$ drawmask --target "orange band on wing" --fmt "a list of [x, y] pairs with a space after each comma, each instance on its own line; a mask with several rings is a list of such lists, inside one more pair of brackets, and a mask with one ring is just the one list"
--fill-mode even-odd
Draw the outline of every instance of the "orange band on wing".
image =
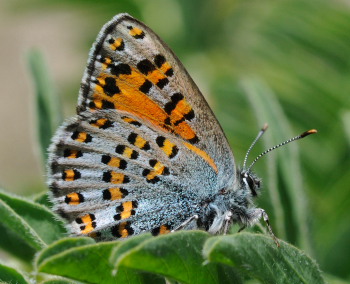
[[186, 143], [185, 141], [184, 145], [189, 149], [194, 152], [201, 157], [214, 169], [216, 173], [218, 173], [218, 169], [213, 159], [204, 151], [200, 149], [189, 143]]
[[177, 103], [176, 108], [172, 111], [171, 116], [171, 120], [175, 122], [182, 119], [184, 116], [185, 115], [189, 113], [192, 109], [191, 107], [185, 99], [183, 99]]
[[194, 142], [198, 141], [195, 131], [191, 127], [184, 119], [182, 114], [187, 112], [191, 108], [185, 101], [179, 104], [177, 112], [172, 115], [167, 114], [165, 110], [161, 107], [147, 95], [153, 85], [147, 78], [135, 68], [127, 66], [127, 71], [123, 70], [125, 73], [115, 75], [102, 73], [97, 79], [98, 83], [96, 84], [95, 91], [93, 98], [94, 107], [101, 109], [106, 105], [110, 108], [114, 108], [123, 111], [128, 112], [158, 127], [167, 132], [173, 132], [177, 134], [187, 141]]

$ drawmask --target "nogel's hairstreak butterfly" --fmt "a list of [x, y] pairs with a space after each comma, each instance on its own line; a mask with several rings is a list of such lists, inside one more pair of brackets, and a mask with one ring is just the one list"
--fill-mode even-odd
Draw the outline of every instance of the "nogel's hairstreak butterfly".
[[[243, 228], [254, 224], [263, 218], [266, 222], [270, 232], [276, 241], [268, 222], [268, 217], [264, 210], [253, 206], [251, 201], [260, 191], [260, 181], [251, 171], [252, 166], [260, 156], [284, 144], [316, 132], [312, 129], [264, 152], [247, 168], [245, 159], [242, 171], [236, 168], [233, 155], [222, 129], [201, 93], [179, 60], [171, 50], [150, 28], [127, 14], [119, 14], [104, 26], [93, 45], [81, 85], [76, 116], [69, 119], [59, 128], [50, 147], [49, 168], [49, 182], [55, 211], [68, 220], [70, 232], [75, 235], [86, 235], [101, 240], [124, 238], [144, 232], [151, 232], [155, 235], [181, 229], [203, 228], [213, 234], [226, 233], [232, 223], [238, 223]], [[265, 131], [264, 126], [251, 147]]]

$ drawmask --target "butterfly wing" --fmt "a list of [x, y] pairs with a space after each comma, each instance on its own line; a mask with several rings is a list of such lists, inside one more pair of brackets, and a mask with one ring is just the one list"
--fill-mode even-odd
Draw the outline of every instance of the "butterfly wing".
[[223, 132], [207, 103], [181, 63], [166, 44], [152, 31], [145, 25], [126, 14], [119, 14], [103, 27], [91, 51], [88, 66], [85, 72], [79, 96], [78, 115], [64, 124], [57, 132], [50, 150], [50, 162], [49, 181], [57, 211], [69, 220], [71, 231], [75, 234], [102, 234], [102, 238], [125, 237], [145, 231], [163, 233], [177, 226], [190, 217], [201, 212], [200, 204], [222, 189], [233, 184], [235, 168], [233, 156]]

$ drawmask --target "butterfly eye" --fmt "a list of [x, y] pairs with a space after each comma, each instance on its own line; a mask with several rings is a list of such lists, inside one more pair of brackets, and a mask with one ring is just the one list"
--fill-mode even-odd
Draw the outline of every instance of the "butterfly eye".
[[261, 186], [261, 184], [260, 180], [255, 180], [255, 181], [256, 186], [259, 190]]
[[255, 189], [260, 187], [260, 181], [258, 181], [254, 179], [249, 175], [248, 174], [245, 178], [246, 181], [250, 190], [252, 195], [255, 196], [257, 196], [257, 193]]

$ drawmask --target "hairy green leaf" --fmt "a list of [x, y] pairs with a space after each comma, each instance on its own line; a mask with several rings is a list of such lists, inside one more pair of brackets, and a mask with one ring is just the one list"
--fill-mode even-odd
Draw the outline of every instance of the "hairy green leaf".
[[46, 246], [44, 242], [35, 231], [35, 230], [28, 225], [23, 218], [14, 211], [11, 207], [7, 205], [4, 201], [0, 200], [0, 212], [1, 220], [0, 227], [3, 234], [0, 234], [0, 244], [1, 248], [20, 258], [30, 260], [36, 251], [37, 251]]
[[77, 247], [85, 245], [95, 244], [94, 240], [90, 238], [69, 238], [65, 239], [62, 239], [56, 242], [54, 245], [50, 246], [43, 250], [38, 255], [36, 259], [36, 267], [39, 267], [45, 260], [62, 252], [71, 248]]
[[[125, 267], [118, 267], [114, 272], [119, 282], [124, 283], [165, 283], [164, 277], [160, 277], [154, 274], [149, 273], [132, 269]], [[143, 234], [131, 238], [127, 240], [120, 243], [120, 245], [115, 248], [112, 252], [110, 259], [112, 265], [116, 263], [119, 259], [123, 257], [124, 253], [128, 253], [128, 251], [144, 242], [145, 241], [153, 237], [149, 234]]]
[[251, 277], [259, 280], [263, 283], [291, 283], [320, 284], [325, 283], [317, 264], [303, 252], [287, 243], [280, 241], [280, 247], [277, 247], [271, 237], [259, 234], [243, 233], [233, 235], [221, 236], [210, 238], [205, 244], [203, 251], [204, 256], [209, 262], [222, 263], [234, 267]]
[[53, 206], [49, 198], [48, 193], [47, 191], [43, 192], [42, 192], [33, 197], [33, 201], [42, 205], [46, 206], [48, 208], [52, 208]]
[[60, 279], [52, 279], [48, 280], [45, 281], [39, 283], [41, 284], [81, 284], [81, 282], [74, 281], [70, 280]]
[[[0, 199], [10, 207], [14, 212], [20, 216], [21, 222], [24, 226], [28, 226], [34, 232], [36, 236], [33, 240], [35, 239], [39, 240], [35, 242], [43, 243], [38, 248], [42, 248], [45, 244], [49, 244], [56, 240], [60, 238], [64, 235], [66, 231], [64, 227], [63, 222], [58, 220], [57, 216], [45, 207], [41, 205], [22, 198], [17, 197], [4, 192], [0, 190]], [[14, 223], [9, 220], [9, 224]]]
[[55, 243], [42, 252], [41, 256], [38, 257], [37, 268], [38, 272], [65, 277], [74, 280], [91, 283], [116, 283], [117, 279], [112, 274], [113, 267], [108, 261], [113, 248], [119, 245], [119, 242], [110, 242], [95, 244], [90, 244], [76, 247], [74, 246], [81, 242], [87, 242], [83, 239], [79, 239], [76, 241], [73, 239], [66, 239]]
[[29, 283], [25, 278], [23, 275], [13, 268], [0, 264], [0, 282], [3, 283], [8, 283], [25, 284]]
[[[130, 248], [127, 252], [121, 252], [120, 257], [114, 258], [116, 261], [115, 265], [117, 269], [123, 267], [150, 272], [184, 283], [241, 283], [240, 277], [236, 274], [235, 270], [230, 268], [225, 265], [209, 264], [204, 264], [202, 256], [202, 247], [204, 243], [209, 237], [207, 233], [200, 231], [182, 231], [174, 233], [144, 240], [142, 238], [140, 244], [136, 246], [134, 242], [130, 240], [131, 243]], [[115, 257], [116, 251], [113, 256]], [[129, 246], [127, 243], [125, 246]]]

